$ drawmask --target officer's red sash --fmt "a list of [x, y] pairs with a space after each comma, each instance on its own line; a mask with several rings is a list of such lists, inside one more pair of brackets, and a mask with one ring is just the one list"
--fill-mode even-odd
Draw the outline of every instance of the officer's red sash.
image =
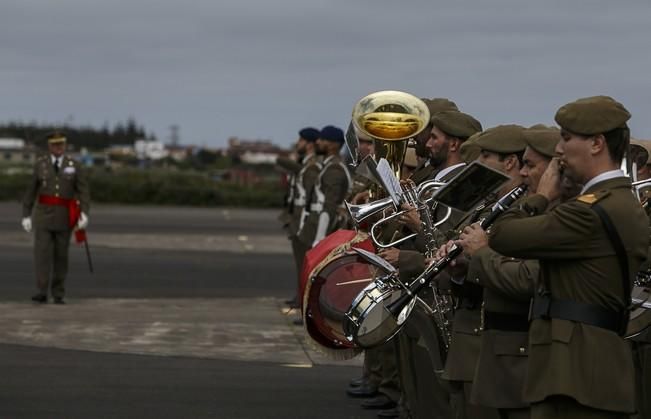
[[[81, 213], [81, 210], [79, 201], [75, 199], [69, 199], [48, 195], [39, 195], [39, 203], [43, 205], [56, 206], [62, 206], [67, 208], [68, 210], [69, 227], [74, 228], [78, 221]], [[86, 233], [84, 229], [77, 229], [75, 232], [75, 238], [77, 243], [83, 243], [86, 239]]]

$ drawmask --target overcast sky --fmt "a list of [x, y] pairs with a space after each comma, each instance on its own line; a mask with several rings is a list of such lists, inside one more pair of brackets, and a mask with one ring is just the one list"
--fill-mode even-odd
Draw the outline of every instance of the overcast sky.
[[607, 93], [623, 103], [633, 114], [630, 124], [634, 137], [651, 138], [651, 3], [647, 0], [617, 2], [601, 0], [538, 1], [514, 0], [467, 1], [297, 0], [2, 0], [0, 15], [0, 121], [15, 120], [100, 125], [133, 117], [165, 142], [169, 137], [169, 125], [179, 124], [182, 144], [223, 146], [229, 136], [270, 139], [281, 145], [291, 144], [302, 126], [347, 125], [356, 100], [376, 90], [403, 90], [421, 97], [447, 97], [481, 121], [485, 128], [503, 123], [552, 123], [557, 107], [579, 97]]

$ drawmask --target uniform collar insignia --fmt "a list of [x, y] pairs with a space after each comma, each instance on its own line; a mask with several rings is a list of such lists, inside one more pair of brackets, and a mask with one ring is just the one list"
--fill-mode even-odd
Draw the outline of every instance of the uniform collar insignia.
[[595, 194], [589, 193], [591, 194], [584, 194], [578, 197], [577, 198], [578, 201], [588, 204], [592, 204], [599, 200], [599, 199]]

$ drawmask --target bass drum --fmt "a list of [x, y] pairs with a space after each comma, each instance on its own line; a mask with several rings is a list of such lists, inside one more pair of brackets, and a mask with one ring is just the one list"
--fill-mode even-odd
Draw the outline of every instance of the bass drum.
[[[362, 351], [352, 342], [347, 339], [342, 326], [345, 315], [355, 297], [370, 283], [375, 279], [379, 269], [362, 258], [355, 252], [336, 249], [321, 266], [316, 269], [308, 280], [305, 288], [303, 310], [304, 325], [309, 336], [321, 351], [337, 359], [350, 359]], [[371, 240], [353, 244], [353, 246], [372, 250]]]
[[634, 286], [632, 292], [633, 309], [631, 310], [625, 338], [632, 338], [644, 332], [651, 324], [651, 288], [646, 286]]

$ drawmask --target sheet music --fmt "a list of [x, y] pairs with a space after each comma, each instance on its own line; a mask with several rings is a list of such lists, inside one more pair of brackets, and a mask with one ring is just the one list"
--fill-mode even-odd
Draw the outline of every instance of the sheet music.
[[397, 208], [400, 206], [400, 201], [402, 194], [402, 189], [399, 181], [395, 175], [387, 160], [383, 158], [381, 158], [377, 166], [377, 170], [383, 183], [384, 183], [385, 189], [393, 201]]
[[363, 258], [370, 263], [379, 267], [384, 270], [388, 273], [392, 273], [396, 272], [396, 268], [385, 260], [377, 255], [368, 251], [364, 249], [354, 247], [351, 249], [356, 252]]

